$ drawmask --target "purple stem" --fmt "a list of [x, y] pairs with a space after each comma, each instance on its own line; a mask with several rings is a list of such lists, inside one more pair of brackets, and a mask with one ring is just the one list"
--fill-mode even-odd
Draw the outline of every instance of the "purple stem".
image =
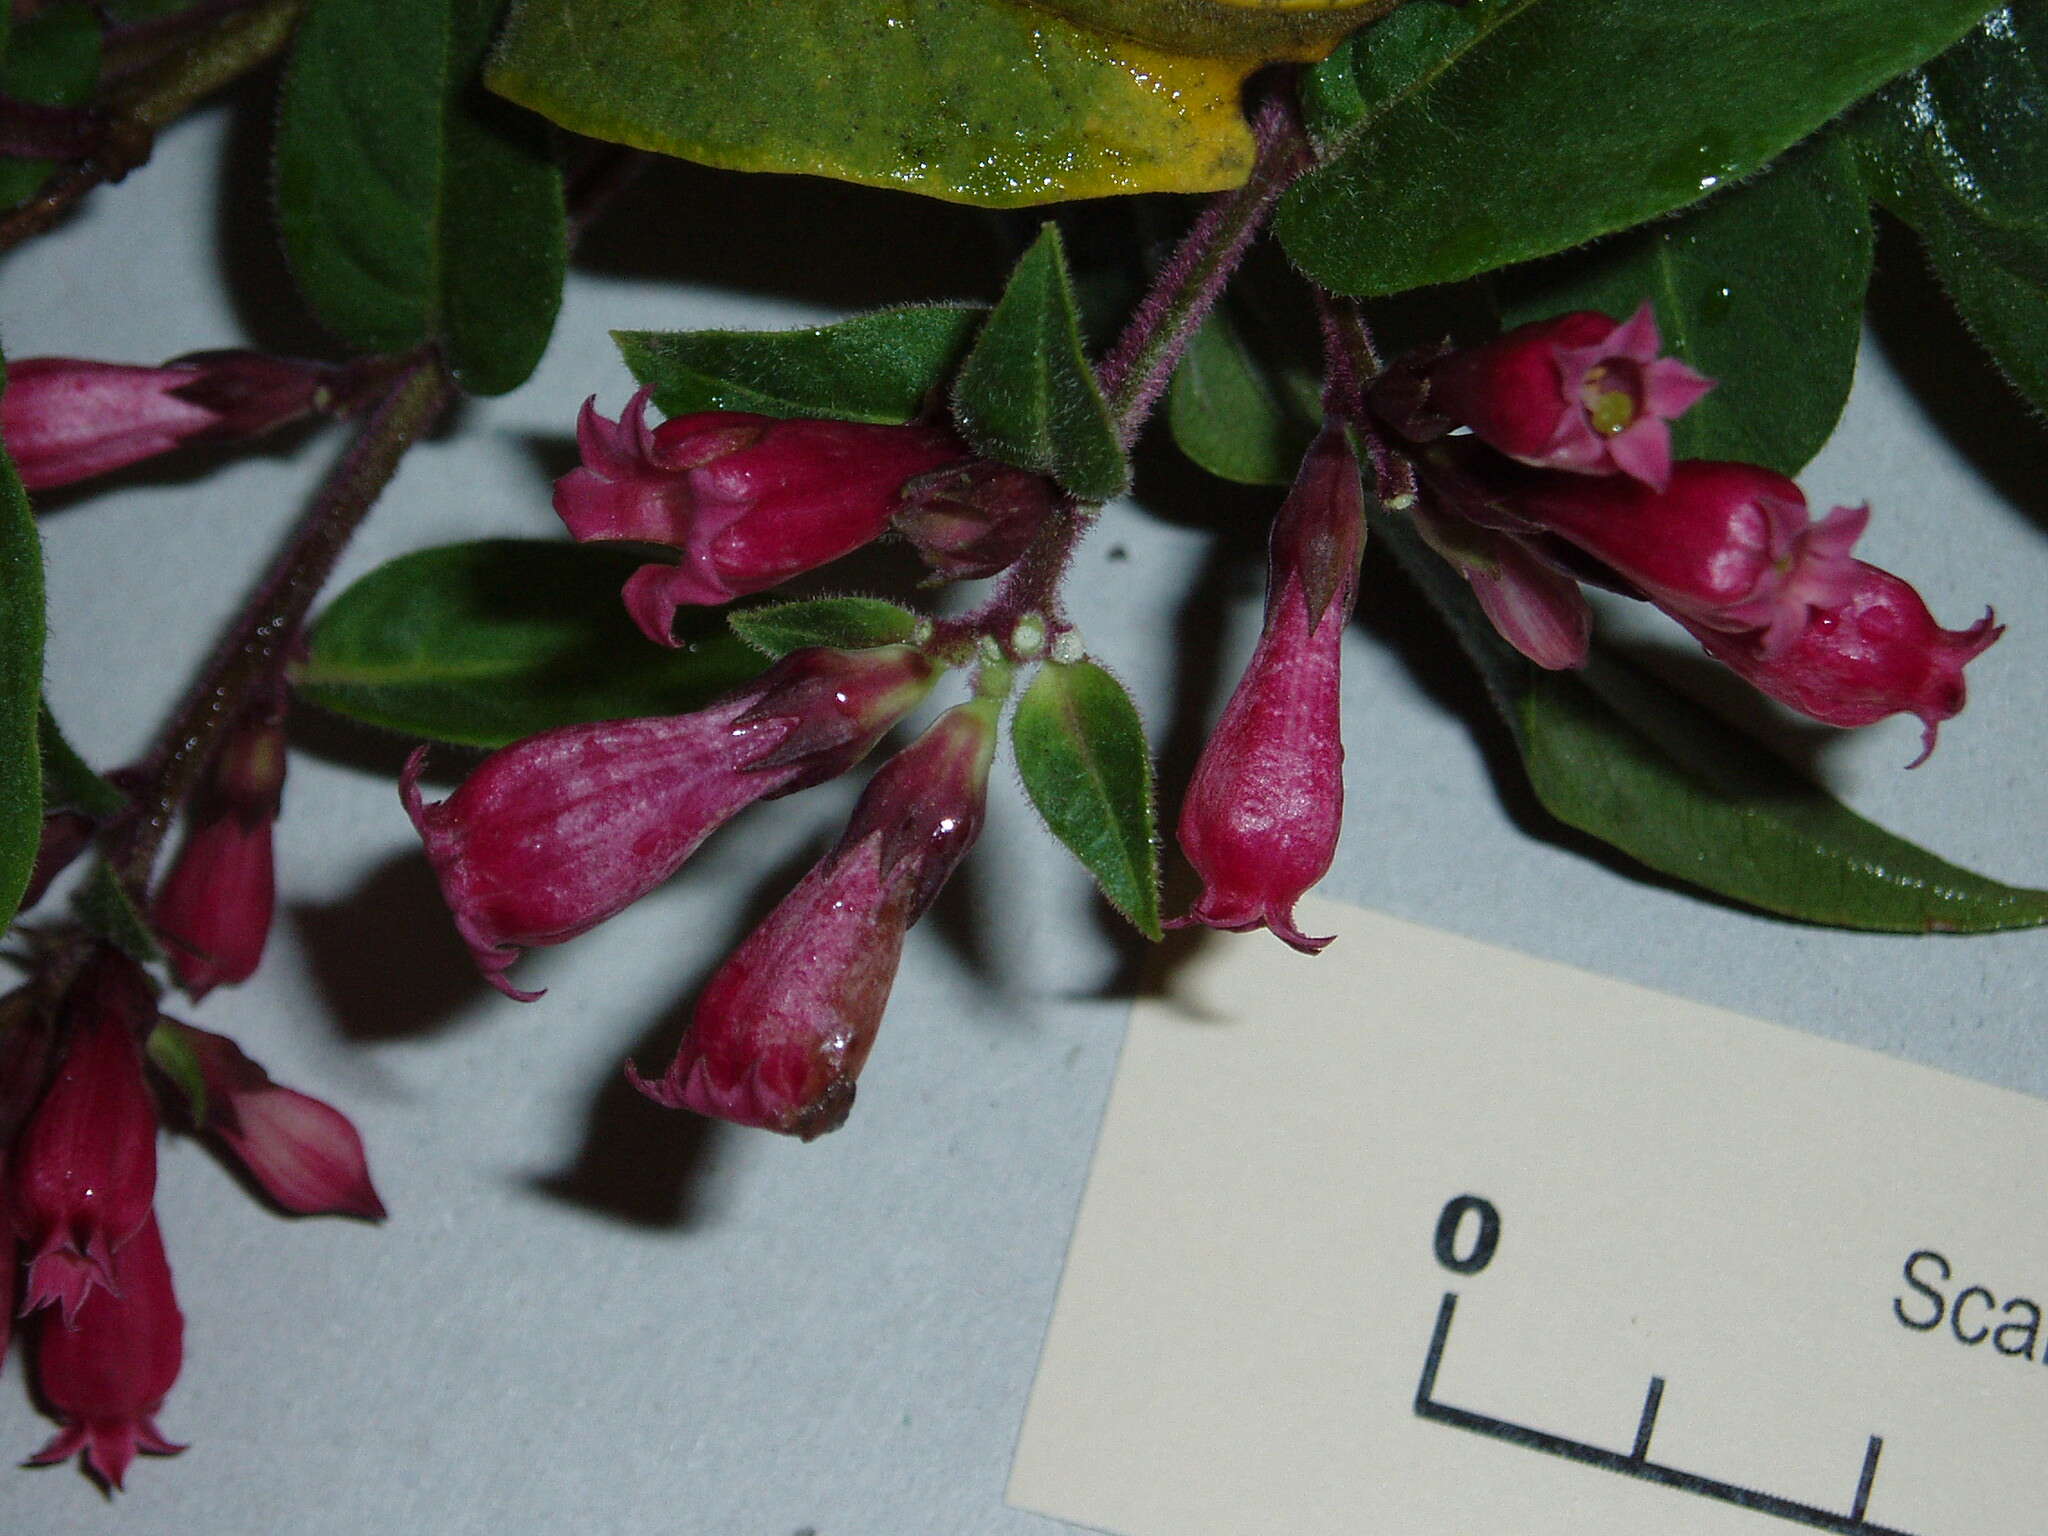
[[1325, 358], [1323, 408], [1327, 414], [1341, 417], [1349, 424], [1373, 466], [1379, 500], [1401, 506], [1416, 490], [1415, 472], [1408, 459], [1390, 449], [1365, 405], [1364, 386], [1381, 372], [1383, 363], [1356, 301], [1334, 295], [1317, 285], [1311, 285], [1318, 311]]
[[176, 806], [186, 797], [210, 759], [224, 730], [242, 716], [253, 694], [274, 685], [316, 597], [349, 540], [395, 472], [406, 449], [432, 426], [455, 396], [445, 366], [431, 353], [416, 354], [394, 377], [277, 556], [259, 586], [138, 769], [145, 788], [137, 797], [137, 813], [108, 855], [115, 873], [132, 892], [146, 883]]
[[[1290, 86], [1271, 95], [1254, 115], [1257, 155], [1246, 183], [1210, 200], [1164, 265], [1118, 339], [1097, 367], [1098, 383], [1111, 406], [1125, 448], [1133, 442], [1161, 396], [1190, 339], [1212, 309], [1282, 193], [1313, 161], [1294, 112]], [[928, 649], [964, 661], [983, 637], [993, 638], [1009, 655], [1011, 636], [1020, 620], [1035, 613], [1044, 619], [1048, 641], [1069, 629], [1058, 594], [1076, 548], [1094, 519], [1094, 510], [1068, 498], [1053, 511], [1024, 555], [1006, 571], [989, 599], [961, 617], [936, 624]]]
[[1296, 118], [1289, 91], [1271, 94], [1253, 119], [1258, 154], [1245, 184], [1210, 201], [1169, 259], [1116, 343], [1098, 366], [1098, 380], [1113, 409], [1125, 447], [1132, 443], [1167, 385], [1187, 345], [1220, 296], [1281, 194], [1312, 162]]

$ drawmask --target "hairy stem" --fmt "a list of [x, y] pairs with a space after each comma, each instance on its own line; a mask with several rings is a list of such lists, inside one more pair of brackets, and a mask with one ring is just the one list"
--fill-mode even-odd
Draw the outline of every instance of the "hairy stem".
[[[1125, 447], [1133, 443], [1161, 396], [1191, 338], [1212, 309], [1287, 186], [1312, 164], [1307, 142], [1298, 125], [1290, 87], [1270, 96], [1255, 114], [1254, 130], [1259, 152], [1245, 184], [1210, 201], [1167, 260], [1122, 333], [1096, 370]], [[1049, 640], [1068, 629], [1058, 594], [1074, 553], [1095, 518], [1097, 508], [1068, 499], [1055, 508], [1024, 555], [1003, 576], [990, 598], [967, 614], [936, 626], [932, 644], [935, 654], [967, 654], [981, 637], [991, 638], [1008, 653], [1017, 621], [1033, 614], [1044, 621]]]
[[176, 807], [191, 790], [226, 730], [267, 690], [274, 688], [314, 601], [351, 538], [395, 472], [406, 450], [434, 424], [455, 396], [452, 382], [438, 356], [421, 352], [407, 362], [366, 417], [355, 440], [332, 469], [295, 530], [138, 770], [137, 813], [108, 854], [114, 874], [133, 893], [144, 887]]
[[1365, 405], [1364, 389], [1384, 368], [1380, 354], [1357, 303], [1312, 284], [1322, 332], [1325, 363], [1323, 407], [1327, 414], [1340, 417], [1348, 424], [1374, 468], [1378, 499], [1391, 508], [1400, 509], [1411, 503], [1416, 491], [1415, 471], [1407, 457], [1391, 448]]
[[1125, 329], [1097, 369], [1126, 447], [1133, 442], [1166, 386], [1187, 345], [1220, 296], [1283, 192], [1312, 162], [1288, 91], [1276, 92], [1260, 107], [1253, 124], [1259, 152], [1245, 184], [1212, 200], [1172, 254]]
[[124, 78], [99, 106], [108, 114], [104, 129], [90, 152], [57, 170], [36, 195], [0, 219], [0, 252], [9, 249], [49, 227], [88, 192], [105, 182], [117, 181], [149, 158], [158, 132], [206, 96], [265, 65], [283, 49], [290, 38], [304, 0], [268, 0], [258, 5], [225, 13], [212, 29]]

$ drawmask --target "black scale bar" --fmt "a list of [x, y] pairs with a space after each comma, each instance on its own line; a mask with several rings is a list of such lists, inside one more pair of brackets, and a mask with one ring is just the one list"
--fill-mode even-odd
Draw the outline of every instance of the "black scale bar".
[[1848, 1515], [1650, 1461], [1647, 1454], [1664, 1387], [1663, 1377], [1652, 1377], [1631, 1453], [1624, 1454], [1435, 1401], [1434, 1387], [1455, 1311], [1457, 1293], [1445, 1292], [1415, 1397], [1414, 1410], [1418, 1416], [1602, 1469], [1725, 1502], [1823, 1530], [1854, 1536], [1911, 1536], [1908, 1532], [1871, 1523], [1864, 1519], [1882, 1447], [1881, 1437], [1870, 1436], [1852, 1509]]

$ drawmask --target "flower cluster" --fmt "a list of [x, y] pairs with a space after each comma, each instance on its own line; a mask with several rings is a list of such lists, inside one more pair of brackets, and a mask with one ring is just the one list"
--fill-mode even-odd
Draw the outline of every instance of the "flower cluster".
[[[1869, 517], [1868, 507], [1838, 507], [1816, 518], [1797, 484], [1768, 468], [1739, 462], [1669, 460], [1667, 425], [1711, 386], [1675, 361], [1656, 357], [1657, 330], [1646, 306], [1625, 323], [1583, 311], [1523, 327], [1486, 346], [1436, 359], [1423, 370], [1420, 411], [1410, 390], [1400, 412], [1424, 485], [1417, 526], [1467, 577], [1502, 636], [1544, 667], [1574, 666], [1584, 659], [1588, 625], [1578, 583], [1584, 579], [1652, 602], [1689, 631], [1708, 652], [1772, 697], [1826, 724], [1857, 727], [1903, 711], [1924, 722], [1923, 762], [1940, 726], [1964, 705], [1963, 666], [1999, 636], [1990, 614], [1960, 632], [1941, 629], [1909, 584], [1850, 553]], [[1469, 437], [1438, 435], [1453, 426], [1469, 427]]]
[[[1407, 509], [1425, 540], [1459, 570], [1502, 635], [1541, 666], [1575, 667], [1586, 659], [1592, 617], [1580, 584], [1587, 579], [1652, 600], [1761, 689], [1823, 720], [1854, 725], [1909, 709], [1933, 727], [1962, 706], [1961, 666], [1997, 636], [1989, 618], [1967, 632], [1941, 631], [1906, 584], [1849, 556], [1868, 513], [1844, 507], [1814, 519], [1796, 484], [1757, 465], [1672, 460], [1669, 424], [1713, 386], [1677, 360], [1662, 357], [1648, 308], [1624, 322], [1582, 311], [1521, 329], [1483, 347], [1408, 360], [1330, 413], [1272, 526], [1265, 620], [1249, 664], [1200, 758], [1179, 816], [1178, 839], [1203, 888], [1179, 925], [1267, 929], [1307, 953], [1329, 941], [1302, 933], [1293, 908], [1332, 863], [1342, 817], [1340, 653], [1368, 528], [1357, 437], [1387, 431], [1422, 480]], [[704, 839], [746, 806], [847, 771], [918, 704], [941, 671], [965, 660], [956, 644], [796, 650], [756, 680], [693, 713], [561, 727], [494, 752], [443, 802], [423, 798], [424, 748], [409, 763], [400, 789], [457, 924], [484, 977], [517, 1000], [506, 971], [525, 949], [574, 938], [673, 876]], [[1058, 500], [1042, 476], [975, 458], [945, 430], [706, 412], [647, 426], [645, 390], [612, 422], [587, 403], [579, 427], [584, 464], [556, 484], [555, 506], [577, 539], [632, 539], [678, 552], [635, 573], [622, 596], [648, 636], [666, 645], [675, 608], [761, 590], [892, 532], [912, 542], [940, 577], [992, 575], [1018, 560]], [[925, 911], [979, 832], [1001, 698], [1018, 654], [985, 625], [969, 655], [991, 665], [972, 702], [954, 707], [874, 775], [839, 842], [711, 977], [667, 1071], [631, 1081], [657, 1102], [808, 1138], [842, 1124], [891, 988], [906, 930]]]
[[[852, 768], [927, 695], [943, 664], [915, 645], [797, 649], [752, 682], [692, 713], [561, 727], [495, 751], [445, 800], [428, 804], [421, 790], [424, 748], [407, 765], [401, 792], [458, 927], [483, 975], [513, 999], [532, 1000], [505, 973], [524, 950], [575, 938], [671, 877], [708, 835], [748, 805], [813, 786]], [[646, 565], [628, 581], [623, 601], [649, 637], [666, 645], [675, 608], [760, 590], [896, 531], [945, 576], [988, 575], [1016, 561], [1055, 503], [1043, 478], [974, 458], [942, 430], [702, 412], [647, 426], [645, 390], [612, 422], [587, 403], [578, 428], [584, 463], [556, 484], [555, 506], [577, 539], [631, 539], [675, 548], [681, 561]], [[929, 906], [979, 832], [998, 703], [982, 696], [947, 713], [874, 775], [837, 846], [738, 949], [706, 987], [678, 1055], [659, 1080], [631, 1079], [657, 1101], [810, 1138], [844, 1121], [893, 981], [905, 932]]]
[[138, 963], [110, 947], [94, 950], [54, 1008], [26, 987], [0, 999], [0, 1349], [18, 1309], [32, 1331], [32, 1362], [40, 1399], [61, 1419], [61, 1431], [32, 1459], [40, 1465], [81, 1453], [93, 1474], [117, 1489], [138, 1450], [168, 1455], [180, 1449], [160, 1432], [155, 1419], [181, 1368], [183, 1324], [154, 1207], [161, 1101], [175, 1101], [190, 1124], [218, 1144], [278, 1206], [296, 1213], [337, 1213], [375, 1219], [385, 1214], [368, 1176], [361, 1141], [345, 1116], [319, 1100], [276, 1084], [228, 1038], [160, 1016], [153, 984]]
[[[1626, 322], [1583, 310], [1522, 327], [1483, 346], [1408, 360], [1385, 373], [1368, 396], [1369, 426], [1389, 431], [1418, 471], [1421, 492], [1407, 509], [1421, 537], [1458, 570], [1500, 635], [1537, 665], [1557, 670], [1585, 663], [1593, 615], [1580, 587], [1586, 580], [1651, 601], [1760, 691], [1827, 724], [1856, 727], [1905, 711], [1924, 722], [1922, 762], [1933, 749], [1938, 726], [1964, 706], [1963, 667], [2000, 635], [1990, 613], [1964, 631], [1942, 629], [1907, 582], [1850, 556], [1869, 509], [1840, 507], [1816, 519], [1796, 483], [1760, 465], [1671, 459], [1669, 425], [1713, 386], [1679, 361], [1665, 357], [1647, 304]], [[1179, 843], [1205, 884], [1185, 922], [1237, 930], [1265, 925], [1298, 949], [1320, 948], [1293, 925], [1292, 905], [1329, 867], [1339, 830], [1343, 752], [1338, 725], [1338, 639], [1349, 610], [1364, 528], [1358, 469], [1341, 420], [1333, 418], [1311, 448], [1273, 530], [1265, 625], [1248, 667], [1199, 763], [1180, 817]]]

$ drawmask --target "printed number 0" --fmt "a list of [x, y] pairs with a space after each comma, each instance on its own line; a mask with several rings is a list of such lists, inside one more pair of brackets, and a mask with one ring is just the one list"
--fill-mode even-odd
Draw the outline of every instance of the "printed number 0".
[[[1434, 1252], [1439, 1263], [1452, 1272], [1467, 1276], [1483, 1270], [1493, 1257], [1500, 1237], [1501, 1221], [1498, 1211], [1490, 1202], [1476, 1195], [1466, 1194], [1453, 1199], [1444, 1206], [1434, 1235]], [[1477, 1217], [1478, 1230], [1468, 1252], [1461, 1256], [1458, 1251], [1458, 1240], [1468, 1214]]]

